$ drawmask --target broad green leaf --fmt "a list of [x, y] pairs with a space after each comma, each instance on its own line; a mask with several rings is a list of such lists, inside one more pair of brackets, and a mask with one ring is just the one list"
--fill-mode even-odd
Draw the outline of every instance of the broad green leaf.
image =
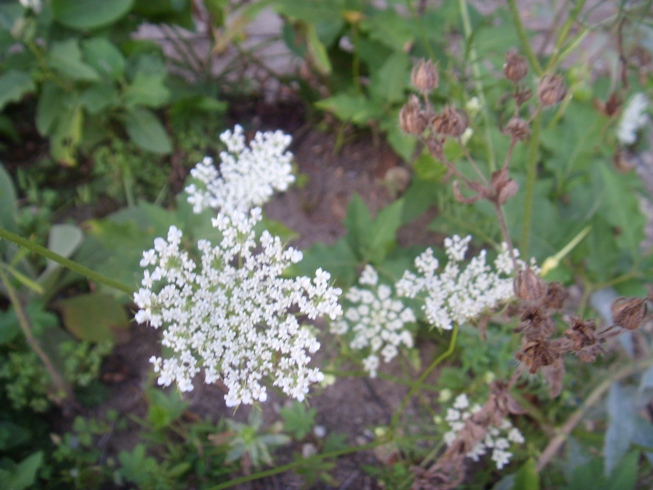
[[78, 44], [77, 39], [69, 39], [67, 40], [53, 43], [51, 49], [48, 51], [47, 58], [48, 65], [53, 69], [74, 80], [91, 81], [95, 81], [99, 80], [99, 76], [92, 66], [82, 61], [82, 52]]
[[52, 0], [51, 5], [52, 12], [54, 19], [68, 27], [81, 30], [93, 29], [113, 23], [128, 13], [133, 6], [133, 0]]
[[139, 105], [156, 108], [160, 107], [168, 101], [170, 93], [165, 84], [165, 75], [154, 75], [138, 72], [131, 84], [128, 85], [123, 94], [125, 105], [128, 107]]
[[11, 69], [0, 75], [0, 111], [8, 104], [12, 102], [19, 102], [25, 94], [35, 90], [35, 85], [31, 76], [27, 73], [13, 69]]
[[8, 450], [24, 444], [30, 440], [31, 434], [29, 430], [23, 427], [8, 421], [4, 420], [0, 422], [0, 451], [6, 452]]
[[276, 0], [272, 5], [277, 12], [293, 19], [304, 21], [308, 23], [316, 24], [322, 22], [342, 22], [342, 6], [339, 2], [332, 0], [311, 1], [301, 0]]
[[2, 164], [0, 164], [0, 226], [12, 232], [16, 231], [16, 214], [17, 210], [16, 193], [12, 180]]
[[359, 261], [345, 238], [341, 238], [333, 246], [328, 246], [322, 243], [317, 243], [307, 250], [303, 251], [303, 258], [300, 263], [292, 265], [288, 271], [294, 275], [300, 275], [313, 276], [316, 270], [320, 268], [330, 273], [338, 286], [345, 287], [353, 284], [356, 278], [356, 267]]
[[81, 104], [76, 106], [65, 108], [58, 117], [50, 139], [50, 150], [54, 159], [65, 165], [72, 166], [76, 164], [76, 155], [77, 147], [81, 141], [82, 137], [84, 114]]
[[367, 253], [367, 239], [372, 231], [372, 219], [368, 207], [359, 195], [355, 194], [351, 199], [348, 207], [346, 216], [343, 223], [347, 229], [347, 233], [346, 238], [352, 250], [360, 260], [365, 260]]
[[370, 91], [373, 97], [380, 99], [385, 102], [394, 103], [404, 102], [406, 98], [405, 90], [407, 86], [410, 60], [407, 54], [402, 52], [396, 52], [389, 57], [378, 69], [374, 69], [371, 74]]
[[[78, 226], [69, 224], [54, 224], [50, 229], [50, 233], [48, 239], [48, 249], [66, 258], [71, 257], [74, 252], [79, 246], [83, 240], [83, 232]], [[48, 258], [47, 264], [47, 268], [56, 268], [61, 266]]]
[[92, 342], [115, 341], [117, 330], [127, 328], [129, 324], [129, 319], [123, 306], [110, 296], [98, 293], [89, 293], [58, 301], [55, 305], [61, 312], [64, 325], [69, 332], [79, 339]]
[[164, 128], [157, 118], [153, 113], [145, 109], [133, 108], [125, 114], [124, 119], [125, 128], [132, 141], [142, 148], [151, 152], [164, 154], [168, 153], [173, 149], [169, 138]]
[[540, 486], [540, 481], [536, 463], [532, 458], [529, 458], [516, 473], [513, 488], [515, 490], [539, 490]]
[[40, 451], [32, 454], [17, 464], [10, 470], [4, 469], [0, 470], [0, 487], [13, 490], [24, 490], [36, 483], [37, 473], [43, 462], [43, 453]]
[[635, 431], [635, 423], [636, 413], [634, 401], [635, 394], [634, 390], [624, 388], [617, 381], [611, 385], [609, 392], [607, 401], [608, 421], [608, 427], [606, 431], [604, 442], [604, 468], [605, 474], [608, 478], [618, 466], [619, 461], [624, 457], [630, 447]]
[[79, 103], [91, 114], [98, 114], [110, 108], [115, 107], [120, 103], [118, 92], [114, 85], [109, 83], [100, 82], [92, 85], [82, 93], [79, 99]]
[[447, 168], [443, 163], [439, 161], [428, 152], [423, 152], [421, 156], [415, 160], [413, 167], [416, 174], [419, 179], [424, 182], [430, 182], [431, 187], [435, 187], [435, 183], [440, 182], [447, 172]]
[[149, 23], [160, 24], [175, 24], [190, 30], [195, 30], [196, 26], [193, 19], [192, 10], [193, 0], [159, 0], [155, 1], [137, 1], [135, 2], [131, 13], [143, 16]]
[[370, 39], [382, 43], [398, 53], [403, 53], [410, 44], [415, 38], [417, 32], [415, 26], [415, 22], [412, 18], [402, 15], [394, 9], [389, 8], [382, 10], [376, 10], [374, 14], [364, 19], [361, 24], [361, 28], [369, 33]]
[[36, 116], [36, 126], [39, 132], [42, 136], [46, 136], [51, 133], [58, 117], [66, 107], [70, 104], [71, 100], [70, 96], [56, 85], [54, 82], [44, 82], [42, 89], [37, 105]]
[[344, 93], [339, 93], [331, 97], [321, 100], [314, 105], [323, 110], [331, 112], [342, 121], [350, 121], [359, 125], [366, 125], [368, 121], [377, 119], [382, 116], [384, 112], [383, 107], [369, 100], [364, 96], [360, 94], [356, 94], [352, 95]]
[[313, 65], [321, 74], [326, 75], [330, 74], [332, 70], [331, 63], [325, 47], [318, 37], [314, 24], [308, 24], [306, 30], [308, 54]]
[[126, 62], [124, 57], [118, 48], [106, 38], [100, 37], [96, 37], [81, 42], [82, 50], [87, 63], [93, 67], [97, 72], [103, 75], [107, 75], [114, 80], [118, 80], [123, 76]]
[[317, 412], [315, 408], [306, 409], [306, 407], [301, 403], [296, 401], [289, 407], [281, 407], [280, 414], [284, 422], [284, 430], [292, 434], [295, 440], [301, 440], [312, 430]]
[[146, 393], [148, 400], [148, 411], [147, 420], [153, 425], [155, 429], [162, 429], [167, 427], [181, 416], [184, 411], [188, 406], [188, 403], [182, 399], [178, 391], [172, 390], [168, 393], [158, 389], [148, 389]]
[[633, 258], [639, 255], [640, 245], [644, 237], [644, 227], [647, 220], [640, 210], [636, 191], [640, 186], [641, 182], [636, 174], [616, 174], [604, 161], [596, 164], [599, 169], [604, 191], [604, 198], [601, 208], [603, 214], [617, 232], [616, 241], [621, 248], [629, 251]]
[[376, 264], [381, 263], [386, 256], [394, 247], [396, 243], [396, 233], [401, 224], [404, 200], [400, 199], [381, 210], [377, 215], [365, 240], [367, 252], [366, 258], [371, 262]]

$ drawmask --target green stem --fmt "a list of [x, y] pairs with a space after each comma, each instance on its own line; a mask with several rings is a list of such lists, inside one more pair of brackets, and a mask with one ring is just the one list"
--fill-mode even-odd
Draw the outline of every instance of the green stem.
[[465, 40], [469, 45], [469, 53], [473, 76], [481, 108], [482, 115], [485, 123], [484, 125], [487, 156], [490, 172], [495, 171], [496, 167], [492, 136], [490, 130], [491, 124], [488, 106], [484, 93], [484, 88], [481, 77], [480, 69], [478, 63], [477, 54], [475, 49], [471, 43], [471, 37], [472, 31], [468, 8], [466, 0], [459, 0], [459, 4], [463, 25]]
[[127, 286], [64, 257], [48, 249], [4, 229], [0, 227], [0, 238], [3, 238], [51, 260], [93, 281], [99, 282], [123, 292], [131, 296], [134, 294], [134, 290]]
[[[571, 12], [567, 20], [559, 32], [556, 41], [551, 58], [549, 60], [546, 70], [548, 73], [555, 66], [559, 59], [559, 57], [562, 47], [566, 40], [569, 32], [585, 4], [585, 0], [578, 0], [577, 4]], [[514, 2], [514, 0], [509, 0], [509, 2]]]
[[543, 72], [542, 68], [531, 46], [530, 41], [526, 33], [517, 5], [516, 0], [508, 0], [509, 11], [518, 35], [523, 52], [537, 76], [541, 76]]
[[537, 174], [537, 162], [541, 124], [541, 112], [533, 119], [532, 131], [529, 144], [527, 166], [527, 170], [525, 192], [522, 237], [521, 235], [520, 246], [521, 256], [527, 258], [528, 254], [533, 205], [535, 190], [535, 185]]
[[410, 400], [421, 387], [427, 377], [442, 361], [453, 353], [455, 346], [459, 328], [456, 324], [453, 329], [449, 346], [447, 350], [433, 361], [433, 362], [423, 373], [404, 398], [399, 408], [394, 414], [390, 424], [390, 431], [393, 432], [397, 425], [404, 410]]
[[381, 439], [370, 443], [363, 445], [330, 452], [306, 458], [299, 458], [292, 462], [285, 465], [238, 478], [232, 479], [228, 482], [222, 483], [209, 489], [210, 490], [220, 490], [232, 487], [240, 484], [275, 475], [292, 469], [296, 467], [310, 465], [310, 461], [317, 461], [328, 458], [335, 458], [344, 455], [375, 448], [388, 442], [387, 440]]
[[617, 372], [606, 379], [593, 390], [578, 409], [574, 412], [563, 426], [557, 431], [558, 433], [549, 443], [541, 455], [538, 461], [537, 468], [538, 474], [549, 463], [564, 443], [568, 436], [592, 406], [599, 401], [612, 384], [628, 377], [653, 365], [653, 357], [636, 363]]
[[74, 403], [72, 392], [46, 353], [41, 347], [37, 339], [33, 334], [32, 324], [27, 313], [23, 308], [23, 306], [15, 290], [12, 286], [5, 273], [0, 268], [0, 278], [6, 290], [17, 317], [19, 325], [25, 337], [28, 344], [41, 360], [49, 374], [56, 388], [55, 399], [59, 404], [66, 395], [70, 402]]

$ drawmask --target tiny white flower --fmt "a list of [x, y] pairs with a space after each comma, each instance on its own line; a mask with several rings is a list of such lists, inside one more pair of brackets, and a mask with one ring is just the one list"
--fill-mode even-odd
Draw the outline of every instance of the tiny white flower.
[[638, 130], [647, 124], [649, 118], [646, 112], [649, 104], [648, 98], [643, 93], [635, 93], [628, 101], [624, 109], [617, 128], [617, 138], [622, 145], [632, 145], [636, 140]]

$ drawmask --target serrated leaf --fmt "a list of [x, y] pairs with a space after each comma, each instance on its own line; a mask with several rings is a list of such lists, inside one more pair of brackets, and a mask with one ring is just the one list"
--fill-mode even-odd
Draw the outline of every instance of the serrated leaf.
[[129, 326], [129, 319], [122, 305], [111, 297], [100, 293], [89, 293], [58, 301], [55, 305], [61, 312], [64, 325], [69, 332], [79, 339], [92, 342], [98, 342], [111, 341], [116, 339], [117, 330], [124, 329]]
[[404, 202], [402, 198], [395, 201], [395, 202], [384, 208], [378, 213], [371, 227], [371, 233], [367, 236], [366, 245], [367, 253], [366, 257], [369, 261], [377, 264], [382, 262], [387, 255], [394, 247], [396, 243], [396, 233], [401, 224]]
[[24, 95], [35, 90], [35, 85], [31, 76], [27, 73], [15, 69], [11, 69], [0, 75], [0, 111], [8, 104], [12, 102], [19, 102]]
[[609, 477], [619, 462], [629, 449], [635, 430], [635, 419], [636, 415], [633, 394], [633, 390], [624, 389], [617, 381], [611, 385], [609, 392], [607, 401], [608, 421], [608, 427], [606, 431], [604, 443], [604, 466], [605, 475]]
[[351, 198], [343, 224], [347, 229], [346, 238], [352, 250], [360, 260], [364, 259], [367, 253], [366, 246], [366, 241], [371, 231], [372, 225], [372, 221], [371, 216], [366, 204], [357, 193]]
[[55, 20], [71, 28], [80, 30], [93, 29], [113, 23], [128, 13], [133, 4], [133, 0], [61, 0], [52, 0], [51, 5], [52, 13]]
[[80, 97], [79, 102], [90, 114], [97, 114], [108, 109], [109, 108], [117, 106], [120, 102], [117, 89], [112, 84], [106, 83], [99, 83], [94, 84], [83, 92]]
[[142, 148], [155, 153], [166, 154], [172, 150], [172, 146], [169, 138], [163, 126], [154, 114], [147, 109], [134, 108], [125, 113], [124, 120], [125, 128], [132, 141]]

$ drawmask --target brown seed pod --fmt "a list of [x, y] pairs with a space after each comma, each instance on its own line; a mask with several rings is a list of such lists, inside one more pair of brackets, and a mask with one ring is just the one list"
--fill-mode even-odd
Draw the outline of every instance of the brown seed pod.
[[514, 117], [509, 120], [502, 133], [508, 135], [513, 139], [522, 141], [530, 136], [530, 129], [527, 122], [523, 119], [518, 117]]
[[411, 74], [411, 82], [420, 92], [429, 92], [438, 87], [439, 79], [436, 67], [430, 60], [420, 60], [413, 68]]
[[525, 301], [537, 301], [543, 298], [546, 294], [546, 287], [544, 281], [538, 277], [532, 269], [528, 268], [519, 271], [513, 283], [514, 292], [517, 297]]
[[638, 298], [626, 298], [622, 297], [614, 300], [611, 304], [611, 310], [614, 324], [628, 330], [633, 330], [637, 329], [647, 314], [647, 308], [646, 299]]
[[553, 74], [550, 74], [543, 77], [538, 84], [537, 93], [540, 103], [544, 106], [551, 106], [559, 103], [563, 100], [567, 93], [567, 88], [561, 76]]
[[399, 121], [401, 129], [408, 134], [421, 135], [425, 130], [427, 123], [427, 118], [424, 112], [421, 110], [419, 100], [416, 95], [411, 95], [408, 102], [401, 109], [399, 116]]
[[523, 79], [528, 74], [528, 64], [525, 58], [519, 55], [514, 49], [506, 53], [506, 60], [503, 67], [504, 74], [506, 78], [515, 83], [516, 83]]
[[444, 108], [443, 112], [434, 117], [432, 123], [434, 132], [438, 134], [442, 134], [446, 136], [457, 138], [461, 136], [467, 128], [469, 124], [468, 116], [463, 111], [459, 110], [452, 106], [449, 105]]

